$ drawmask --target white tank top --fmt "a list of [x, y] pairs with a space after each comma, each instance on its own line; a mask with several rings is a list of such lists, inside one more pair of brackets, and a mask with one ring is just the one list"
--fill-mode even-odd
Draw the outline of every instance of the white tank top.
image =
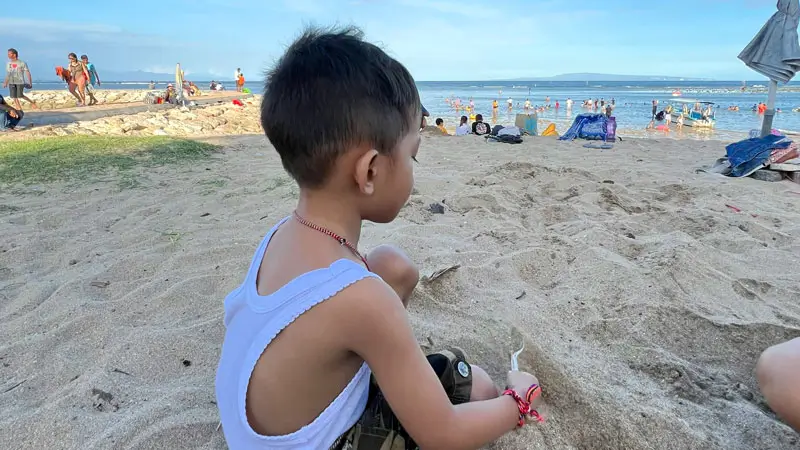
[[289, 218], [285, 218], [271, 229], [257, 249], [243, 284], [229, 294], [224, 302], [226, 331], [216, 378], [216, 397], [225, 439], [230, 449], [329, 449], [340, 435], [350, 429], [361, 416], [366, 406], [371, 372], [365, 362], [344, 389], [313, 422], [290, 434], [278, 436], [262, 436], [251, 428], [246, 417], [245, 400], [251, 374], [260, 356], [273, 339], [299, 316], [316, 305], [332, 297], [346, 287], [362, 279], [377, 276], [351, 260], [341, 258], [329, 266], [300, 275], [270, 295], [262, 296], [257, 293], [257, 274], [267, 246], [276, 229]]

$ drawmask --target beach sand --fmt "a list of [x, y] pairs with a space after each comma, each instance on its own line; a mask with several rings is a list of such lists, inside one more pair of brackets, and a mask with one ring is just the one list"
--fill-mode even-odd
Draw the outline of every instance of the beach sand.
[[[509, 366], [509, 354], [525, 342], [520, 367], [540, 377], [547, 406], [547, 422], [503, 437], [492, 449], [782, 449], [798, 447], [798, 435], [773, 417], [760, 394], [752, 371], [759, 353], [768, 346], [800, 335], [800, 184], [727, 178], [693, 171], [724, 154], [724, 143], [709, 141], [627, 140], [604, 152], [546, 138], [528, 138], [522, 145], [486, 144], [480, 137], [424, 137], [418, 160], [415, 192], [394, 223], [363, 226], [362, 250], [387, 242], [402, 246], [427, 276], [440, 269], [461, 265], [433, 281], [423, 280], [413, 296], [410, 317], [421, 345], [459, 345], [500, 384]], [[223, 335], [223, 297], [241, 282], [257, 244], [273, 224], [291, 212], [298, 192], [263, 136], [217, 138], [227, 147], [215, 159], [192, 166], [166, 167], [142, 171], [142, 187], [120, 191], [112, 174], [90, 183], [2, 187], [0, 197], [0, 449], [168, 449], [225, 448], [215, 404], [214, 377]], [[444, 214], [429, 212], [433, 203], [444, 205]]]

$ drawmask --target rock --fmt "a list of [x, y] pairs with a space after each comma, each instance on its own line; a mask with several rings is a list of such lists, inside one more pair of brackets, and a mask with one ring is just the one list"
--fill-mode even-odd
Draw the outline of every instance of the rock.
[[760, 169], [749, 176], [753, 178], [762, 181], [767, 181], [772, 182], [781, 181], [783, 178], [782, 174], [779, 172], [766, 169]]

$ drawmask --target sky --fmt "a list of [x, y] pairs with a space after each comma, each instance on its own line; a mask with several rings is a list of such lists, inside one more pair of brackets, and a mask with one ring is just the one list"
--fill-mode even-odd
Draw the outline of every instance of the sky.
[[[489, 0], [232, 0], [85, 0], [76, 15], [75, 3], [58, 0], [35, 0], [36, 8], [7, 8], [0, 20], [0, 46], [18, 48], [21, 59], [29, 62], [35, 79], [55, 78], [53, 67], [66, 64], [66, 53], [88, 54], [99, 71], [144, 71], [174, 73], [175, 62], [180, 62], [188, 75], [200, 73], [231, 80], [236, 67], [241, 67], [247, 79], [260, 79], [262, 75], [306, 25], [355, 24], [363, 29], [367, 37], [405, 65], [418, 81], [488, 80], [546, 76], [578, 72], [695, 77], [734, 80], [764, 78], [744, 66], [736, 56], [776, 10], [776, 0], [683, 0], [653, 1], [631, 0]], [[8, 18], [8, 13], [25, 14]]]

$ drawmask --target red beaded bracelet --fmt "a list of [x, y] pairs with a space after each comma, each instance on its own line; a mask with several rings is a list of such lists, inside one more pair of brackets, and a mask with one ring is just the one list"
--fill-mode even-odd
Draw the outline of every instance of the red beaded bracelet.
[[[503, 393], [503, 395], [507, 395], [512, 397], [516, 401], [519, 411], [519, 416], [518, 427], [521, 427], [525, 425], [525, 416], [530, 415], [530, 404], [523, 399], [521, 397], [517, 392], [511, 389], [506, 389]], [[538, 413], [535, 415], [538, 417]]]
[[540, 386], [539, 385], [534, 383], [528, 389], [526, 393], [525, 399], [528, 403], [532, 404], [535, 399], [540, 395], [542, 391]]

